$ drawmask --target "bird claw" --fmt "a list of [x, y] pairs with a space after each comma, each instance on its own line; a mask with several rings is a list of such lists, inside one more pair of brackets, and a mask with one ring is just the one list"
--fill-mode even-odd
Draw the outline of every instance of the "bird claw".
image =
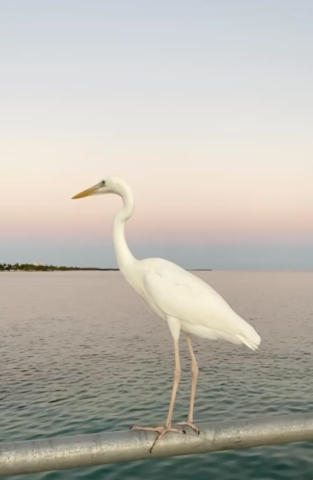
[[194, 430], [197, 435], [201, 434], [200, 433], [200, 432], [199, 428], [195, 426], [192, 422], [186, 421], [181, 421], [183, 422], [178, 422], [177, 425], [188, 426], [193, 430]]
[[170, 432], [182, 434], [186, 434], [185, 430], [178, 429], [170, 427], [164, 426], [146, 427], [135, 426], [131, 427], [131, 430], [148, 431], [156, 432], [158, 434], [153, 444], [149, 450], [151, 454], [155, 446], [164, 435], [165, 433]]

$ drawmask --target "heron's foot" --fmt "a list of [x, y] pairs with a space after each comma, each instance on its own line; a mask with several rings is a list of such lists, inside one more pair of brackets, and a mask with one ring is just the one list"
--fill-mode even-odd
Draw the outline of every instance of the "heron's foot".
[[199, 428], [192, 423], [193, 422], [186, 421], [178, 422], [177, 425], [188, 426], [193, 430], [194, 430], [197, 435], [201, 434], [200, 433], [200, 432]]
[[170, 432], [181, 434], [186, 434], [185, 430], [173, 428], [170, 426], [164, 426], [146, 427], [134, 426], [130, 428], [133, 430], [150, 431], [155, 432], [158, 434], [152, 446], [149, 450], [151, 454], [155, 446], [164, 435], [165, 433]]

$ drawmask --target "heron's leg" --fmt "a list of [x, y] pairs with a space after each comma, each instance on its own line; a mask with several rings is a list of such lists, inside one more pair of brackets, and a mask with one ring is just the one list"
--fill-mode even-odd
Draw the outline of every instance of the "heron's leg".
[[175, 401], [178, 387], [181, 375], [180, 362], [179, 353], [179, 349], [178, 340], [174, 340], [175, 362], [174, 378], [173, 382], [173, 386], [170, 404], [168, 415], [165, 426], [168, 428], [171, 426]]
[[131, 429], [137, 430], [154, 431], [159, 433], [150, 449], [151, 454], [153, 449], [165, 433], [169, 432], [173, 432], [183, 434], [187, 433], [183, 430], [177, 429], [171, 427], [173, 412], [176, 396], [181, 374], [180, 365], [178, 340], [174, 339], [175, 363], [174, 378], [170, 404], [167, 419], [164, 426], [150, 427], [139, 427], [135, 426]]
[[193, 424], [193, 414], [195, 397], [196, 387], [198, 375], [198, 367], [195, 355], [194, 354], [190, 338], [188, 334], [186, 334], [186, 338], [191, 358], [192, 381], [192, 385], [190, 401], [190, 406], [189, 411], [188, 418], [186, 422], [179, 422], [178, 425], [185, 425], [191, 427], [195, 432], [199, 434], [200, 433], [198, 428]]

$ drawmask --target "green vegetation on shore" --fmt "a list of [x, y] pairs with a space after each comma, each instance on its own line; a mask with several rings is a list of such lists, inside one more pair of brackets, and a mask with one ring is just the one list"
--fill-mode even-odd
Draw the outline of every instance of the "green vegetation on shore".
[[119, 270], [114, 268], [83, 268], [77, 267], [55, 266], [51, 265], [29, 264], [17, 264], [19, 263], [13, 264], [0, 263], [0, 271], [114, 271]]
[[[29, 271], [27, 272], [36, 271], [118, 271], [118, 268], [87, 268], [77, 267], [55, 266], [51, 265], [31, 264], [17, 264], [19, 263], [13, 264], [0, 263], [0, 272], [3, 271], [9, 272], [12, 271]], [[212, 271], [212, 269], [187, 269], [193, 271]]]

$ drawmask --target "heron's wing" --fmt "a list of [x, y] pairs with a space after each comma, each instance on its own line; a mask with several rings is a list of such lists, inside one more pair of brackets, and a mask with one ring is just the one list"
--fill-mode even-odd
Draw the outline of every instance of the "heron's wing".
[[188, 272], [184, 271], [154, 272], [150, 271], [144, 274], [143, 280], [147, 292], [157, 306], [165, 315], [173, 317], [185, 322], [231, 333], [240, 333], [236, 320], [238, 318], [243, 321], [231, 308], [217, 292], [204, 282], [199, 279]]
[[[260, 342], [260, 337], [251, 325], [235, 313], [223, 298], [213, 289], [207, 284], [188, 272], [181, 269], [163, 268], [159, 268], [157, 272], [151, 270], [145, 273], [143, 279], [146, 290], [151, 299], [156, 305], [166, 316], [173, 317], [183, 322], [203, 328], [204, 326], [207, 333], [209, 329], [211, 333], [205, 336], [209, 338], [222, 338], [232, 342], [236, 338], [235, 343], [243, 343], [253, 350], [257, 349]], [[204, 336], [203, 333], [199, 336]]]

